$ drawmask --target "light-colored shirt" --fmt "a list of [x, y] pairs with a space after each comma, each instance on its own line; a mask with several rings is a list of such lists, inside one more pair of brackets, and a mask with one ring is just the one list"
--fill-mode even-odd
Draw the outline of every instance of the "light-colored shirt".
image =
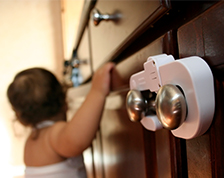
[[50, 165], [38, 167], [26, 167], [25, 172], [25, 178], [85, 178], [87, 177], [82, 155], [79, 156], [66, 159], [65, 161]]
[[[66, 160], [61, 162], [49, 165], [37, 167], [26, 167], [25, 172], [25, 178], [87, 178], [86, 171], [82, 155], [80, 155], [75, 157], [74, 157], [66, 159]], [[50, 126], [54, 124], [54, 121], [49, 121], [47, 120], [42, 122], [37, 125], [36, 129], [39, 129]]]

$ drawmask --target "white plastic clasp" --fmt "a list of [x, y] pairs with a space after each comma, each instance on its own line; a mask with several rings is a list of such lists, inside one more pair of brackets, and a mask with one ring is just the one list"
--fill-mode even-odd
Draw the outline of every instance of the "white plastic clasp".
[[161, 80], [161, 78], [159, 72], [159, 67], [167, 63], [174, 61], [174, 59], [172, 55], [161, 54], [161, 55], [152, 56], [148, 58], [146, 62], [144, 64], [144, 70], [131, 76], [130, 81], [130, 89], [134, 89], [142, 91], [145, 90], [149, 90], [152, 92], [157, 92], [161, 86], [162, 85]]
[[[207, 131], [211, 124], [213, 119], [215, 107], [214, 86], [213, 76], [211, 70], [206, 62], [202, 58], [195, 56], [185, 58], [177, 60], [174, 60], [173, 56], [171, 55], [162, 54], [162, 55], [153, 56], [148, 58], [144, 65], [144, 70], [131, 76], [130, 81], [130, 89], [134, 89], [142, 91], [147, 90], [157, 93], [160, 87], [167, 84], [171, 84], [179, 86], [183, 91], [187, 104], [187, 116], [185, 120], [181, 126], [176, 129], [171, 131], [174, 136], [186, 139], [191, 139], [199, 136], [203, 134]], [[158, 119], [156, 115], [146, 116], [141, 120], [142, 125], [147, 129], [153, 131], [160, 130], [162, 126]]]

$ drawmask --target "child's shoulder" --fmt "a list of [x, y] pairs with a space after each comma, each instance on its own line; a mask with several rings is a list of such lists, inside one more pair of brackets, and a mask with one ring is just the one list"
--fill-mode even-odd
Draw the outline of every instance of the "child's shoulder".
[[52, 136], [60, 134], [64, 130], [67, 123], [66, 121], [58, 121], [56, 122], [50, 127], [49, 132], [51, 135], [51, 136], [54, 135]]

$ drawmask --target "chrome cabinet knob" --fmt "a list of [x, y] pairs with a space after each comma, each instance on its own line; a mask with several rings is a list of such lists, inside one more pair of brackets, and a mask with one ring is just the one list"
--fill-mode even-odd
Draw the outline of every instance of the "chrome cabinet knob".
[[120, 15], [119, 13], [111, 14], [113, 15], [107, 14], [102, 14], [98, 11], [100, 10], [94, 9], [93, 10], [92, 17], [94, 25], [97, 26], [102, 20], [109, 21], [109, 20], [116, 21], [120, 19]]
[[180, 89], [174, 85], [170, 84], [169, 84], [162, 86], [159, 90], [156, 96], [156, 98], [147, 98], [147, 99], [143, 97], [140, 91], [136, 90], [130, 90], [128, 94], [127, 95], [126, 101], [126, 105], [130, 120], [135, 122], [140, 120], [150, 112], [154, 112], [154, 115], [157, 115], [157, 117], [161, 123], [164, 128], [171, 130], [178, 128], [184, 121], [186, 117], [187, 113], [187, 106], [184, 95], [182, 93]]
[[86, 60], [81, 60], [77, 58], [73, 58], [72, 63], [71, 61], [71, 66], [75, 68], [79, 68], [81, 64], [82, 65], [87, 65], [88, 63], [88, 61]]
[[140, 91], [136, 90], [130, 90], [127, 95], [126, 101], [126, 105], [130, 120], [136, 122], [136, 121], [140, 121], [143, 116], [145, 115], [145, 111], [147, 106], [146, 101], [142, 96]]
[[155, 97], [153, 93], [149, 92], [147, 92], [147, 97], [143, 97], [142, 93], [140, 91], [136, 90], [130, 90], [127, 95], [126, 102], [126, 106], [129, 116], [130, 120], [134, 122], [139, 121], [146, 115], [149, 113], [151, 113], [155, 114]]
[[176, 86], [171, 84], [167, 84], [167, 85], [162, 86], [159, 90], [157, 94], [155, 104], [156, 102], [156, 110], [157, 116], [164, 128], [171, 130], [178, 128], [184, 121], [186, 117], [187, 113], [187, 106], [184, 95], [182, 93]]

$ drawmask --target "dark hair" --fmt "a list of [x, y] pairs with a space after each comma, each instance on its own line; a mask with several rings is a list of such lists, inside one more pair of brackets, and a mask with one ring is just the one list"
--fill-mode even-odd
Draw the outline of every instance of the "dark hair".
[[35, 127], [37, 123], [47, 119], [58, 114], [62, 109], [65, 105], [65, 93], [63, 90], [63, 88], [55, 76], [50, 72], [42, 68], [32, 68], [19, 72], [15, 77], [13, 81], [9, 86], [7, 91], [7, 95], [10, 102], [13, 108], [19, 115], [18, 119], [23, 125]]

